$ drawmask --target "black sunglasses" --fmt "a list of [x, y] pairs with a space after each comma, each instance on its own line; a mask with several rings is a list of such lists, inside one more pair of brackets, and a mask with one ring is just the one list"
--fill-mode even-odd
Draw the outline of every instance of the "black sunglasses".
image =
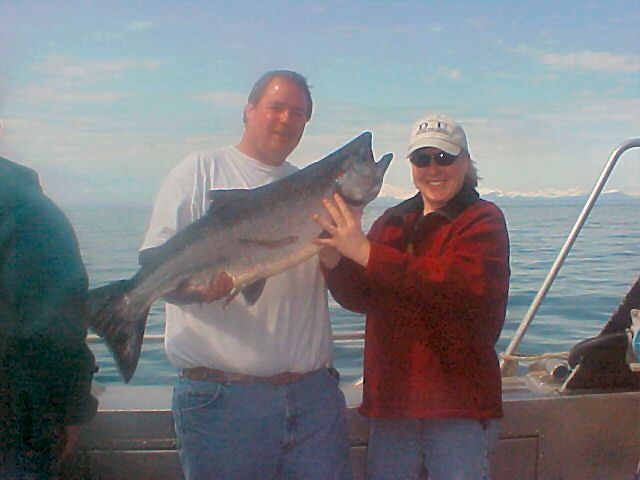
[[458, 158], [458, 156], [449, 154], [445, 152], [441, 152], [433, 154], [429, 154], [422, 152], [418, 152], [410, 155], [409, 159], [411, 163], [420, 168], [424, 168], [429, 166], [433, 160], [440, 166], [449, 166], [453, 164]]

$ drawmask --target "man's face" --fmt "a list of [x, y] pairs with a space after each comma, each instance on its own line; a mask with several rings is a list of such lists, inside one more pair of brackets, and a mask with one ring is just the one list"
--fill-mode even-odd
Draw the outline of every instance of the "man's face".
[[258, 160], [271, 165], [281, 165], [298, 144], [306, 126], [308, 105], [305, 93], [298, 85], [283, 77], [275, 77], [269, 83], [265, 89], [261, 98], [256, 104], [248, 104], [245, 108], [245, 126], [244, 139], [248, 148], [248, 153]]

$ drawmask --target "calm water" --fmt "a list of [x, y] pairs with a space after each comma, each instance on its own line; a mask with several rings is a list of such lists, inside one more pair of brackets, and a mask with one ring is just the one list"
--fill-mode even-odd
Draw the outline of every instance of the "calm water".
[[[640, 198], [615, 199], [603, 197], [596, 206], [522, 343], [519, 353], [536, 353], [565, 351], [578, 341], [596, 334], [615, 309], [639, 273], [638, 262], [640, 255], [640, 226], [639, 222]], [[583, 205], [584, 199], [523, 199], [511, 198], [495, 200], [506, 214], [511, 240], [511, 256], [512, 278], [506, 324], [497, 351], [504, 351], [546, 275]], [[92, 287], [130, 276], [137, 270], [137, 249], [142, 240], [150, 214], [150, 206], [64, 207], [76, 229]], [[131, 384], [173, 384], [176, 372], [168, 363], [161, 343], [145, 343], [139, 365]], [[361, 375], [363, 341], [336, 342], [335, 351], [336, 363], [345, 381], [353, 381]], [[362, 330], [364, 322], [362, 316], [346, 311], [331, 300], [330, 309], [334, 331]], [[102, 344], [92, 345], [101, 369], [95, 378], [103, 383], [119, 382], [120, 378], [108, 352]], [[163, 334], [164, 306], [158, 301], [151, 309], [147, 330], [148, 334]], [[377, 199], [365, 212], [365, 227], [386, 208], [396, 202], [389, 199]]]

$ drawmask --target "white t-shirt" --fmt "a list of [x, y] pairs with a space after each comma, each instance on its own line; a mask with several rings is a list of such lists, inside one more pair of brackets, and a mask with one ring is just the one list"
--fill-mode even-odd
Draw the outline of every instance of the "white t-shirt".
[[[315, 256], [295, 267], [268, 279], [259, 300], [250, 307], [240, 294], [224, 307], [225, 299], [208, 304], [176, 305], [166, 303], [165, 349], [170, 362], [178, 368], [207, 367], [244, 374], [266, 376], [286, 372], [305, 372], [330, 365], [332, 361], [332, 339], [328, 313], [326, 285], [319, 267], [318, 258]], [[140, 251], [161, 245], [176, 233], [204, 215], [208, 207], [207, 192], [213, 189], [254, 188], [274, 181], [298, 170], [288, 162], [279, 167], [273, 167], [248, 157], [231, 145], [217, 150], [193, 153], [178, 164], [164, 181], [157, 196], [147, 233]]]

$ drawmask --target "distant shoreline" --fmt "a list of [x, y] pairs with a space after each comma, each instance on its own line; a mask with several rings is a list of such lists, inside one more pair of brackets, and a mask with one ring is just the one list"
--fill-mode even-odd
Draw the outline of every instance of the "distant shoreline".
[[[499, 192], [491, 191], [492, 192], [481, 193], [481, 198], [498, 203], [507, 203], [548, 202], [554, 202], [564, 204], [582, 204], [586, 202], [589, 194], [569, 195], [553, 195], [515, 194], [504, 194]], [[94, 203], [59, 203], [60, 207], [77, 210], [77, 209], [108, 208], [122, 208], [151, 209], [153, 204], [147, 203], [125, 202], [102, 203], [98, 202]], [[631, 195], [617, 191], [608, 192], [602, 193], [597, 202], [610, 204], [622, 203], [621, 204], [640, 202], [640, 196]], [[392, 205], [415, 195], [415, 191], [412, 195], [405, 197], [382, 196], [377, 198], [373, 203], [386, 204]]]

